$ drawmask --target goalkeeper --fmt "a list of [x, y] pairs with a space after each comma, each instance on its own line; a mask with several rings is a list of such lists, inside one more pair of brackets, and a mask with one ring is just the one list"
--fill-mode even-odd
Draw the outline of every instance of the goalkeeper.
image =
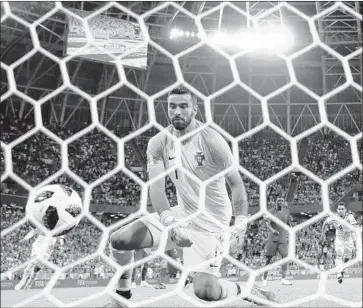
[[[235, 217], [235, 224], [230, 243], [231, 254], [240, 253], [247, 226], [248, 205], [245, 188], [232, 154], [227, 143], [221, 135], [214, 129], [208, 127], [195, 133], [181, 145], [181, 153], [177, 153], [173, 139], [163, 131], [149, 140], [147, 151], [147, 165], [149, 176], [151, 180], [158, 176], [166, 170], [175, 166], [176, 162], [180, 157], [183, 168], [203, 181], [235, 165], [236, 168], [221, 176], [207, 186], [204, 197], [199, 195], [200, 189], [199, 184], [194, 181], [178, 169], [168, 174], [177, 189], [179, 205], [171, 208], [165, 193], [165, 178], [162, 177], [150, 185], [150, 196], [151, 202], [157, 213], [137, 220], [113, 233], [110, 238], [112, 258], [121, 265], [131, 264], [134, 259], [134, 250], [142, 248], [158, 248], [162, 234], [160, 224], [168, 228], [169, 232], [166, 246], [166, 251], [179, 246], [183, 248], [184, 266], [188, 268], [209, 260], [209, 263], [199, 267], [194, 276], [194, 293], [200, 299], [207, 301], [216, 301], [232, 298], [239, 295], [246, 300], [250, 300], [247, 287], [220, 278], [220, 260], [216, 259], [224, 250], [224, 234], [230, 223], [233, 205]], [[196, 96], [185, 88], [178, 88], [171, 91], [168, 96], [168, 116], [172, 124], [165, 129], [169, 135], [173, 135], [177, 138], [199, 129], [203, 124], [195, 119], [198, 109]], [[127, 299], [131, 297], [131, 272], [124, 271], [116, 288], [117, 293]], [[197, 211], [199, 206], [199, 198], [204, 198], [205, 208], [203, 213], [194, 218], [187, 224], [175, 224], [180, 219], [187, 217]], [[252, 294], [265, 299], [273, 300], [273, 294], [253, 286]], [[226, 187], [226, 181], [230, 187], [232, 198], [232, 205]]]

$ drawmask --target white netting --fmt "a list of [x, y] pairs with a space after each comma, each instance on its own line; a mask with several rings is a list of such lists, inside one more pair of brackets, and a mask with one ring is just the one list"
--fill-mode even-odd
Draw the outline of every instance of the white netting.
[[[267, 211], [266, 193], [268, 185], [293, 171], [299, 170], [321, 185], [322, 191], [323, 211], [311, 219], [290, 229], [289, 250], [289, 258], [298, 264], [313, 271], [316, 269], [296, 258], [294, 247], [296, 232], [319, 220], [326, 214], [331, 214], [329, 202], [329, 185], [346, 174], [356, 169], [363, 170], [359, 158], [357, 143], [362, 133], [353, 137], [328, 122], [325, 101], [351, 86], [361, 92], [361, 86], [353, 80], [349, 61], [361, 53], [362, 48], [344, 57], [323, 43], [320, 39], [315, 23], [320, 17], [341, 7], [360, 20], [363, 17], [351, 8], [341, 3], [336, 3], [316, 16], [309, 17], [287, 3], [283, 3], [261, 14], [257, 18], [249, 17], [255, 23], [277, 9], [285, 7], [308, 22], [313, 39], [312, 43], [303, 49], [289, 56], [279, 53], [278, 56], [285, 60], [291, 82], [266, 96], [261, 95], [240, 81], [236, 63], [238, 57], [249, 51], [245, 50], [232, 57], [211, 42], [207, 37], [200, 20], [209, 14], [227, 6], [244, 15], [247, 14], [232, 3], [224, 3], [200, 15], [196, 16], [174, 3], [164, 3], [139, 16], [118, 3], [109, 3], [83, 19], [65, 8], [58, 1], [52, 10], [31, 24], [13, 14], [8, 3], [3, 3], [4, 14], [1, 22], [10, 17], [29, 29], [34, 49], [21, 58], [8, 66], [1, 61], [1, 68], [7, 72], [8, 90], [1, 98], [2, 102], [14, 94], [34, 106], [35, 127], [9, 144], [1, 143], [4, 152], [6, 168], [0, 180], [4, 181], [9, 176], [32, 193], [38, 188], [53, 181], [61, 175], [66, 174], [85, 188], [84, 195], [85, 217], [96, 226], [103, 231], [103, 236], [97, 251], [86, 257], [61, 269], [43, 259], [45, 264], [56, 272], [43, 291], [18, 304], [24, 306], [38, 298], [45, 296], [56, 305], [63, 306], [62, 302], [49, 293], [62, 273], [76, 265], [101, 255], [107, 260], [104, 251], [110, 232], [116, 229], [142, 213], [147, 215], [147, 187], [158, 178], [146, 183], [142, 181], [126, 167], [123, 159], [125, 143], [142, 133], [153, 127], [163, 131], [163, 127], [156, 121], [154, 100], [167, 93], [173, 88], [185, 80], [179, 62], [181, 57], [205, 44], [229, 60], [234, 82], [207, 97], [190, 86], [186, 85], [195, 92], [204, 100], [205, 116], [205, 124], [200, 130], [210, 125], [219, 131], [230, 140], [235, 157], [238, 162], [238, 142], [269, 126], [291, 143], [292, 163], [289, 167], [274, 175], [263, 182], [248, 170], [238, 165], [239, 170], [259, 185], [260, 212], [250, 218], [252, 220], [264, 214], [277, 223], [279, 221]], [[86, 30], [88, 41], [84, 48], [91, 44], [92, 37], [87, 24], [88, 20], [112, 6], [121, 10], [139, 22], [149, 44], [156, 49], [160, 50], [171, 59], [178, 81], [152, 96], [148, 96], [137, 87], [128, 81], [119, 59], [113, 56], [121, 81], [104, 92], [93, 97], [82, 91], [71, 83], [66, 64], [76, 54], [60, 59], [41, 47], [36, 31], [37, 26], [58, 11], [62, 11], [66, 14], [80, 21]], [[111, 227], [107, 228], [89, 212], [91, 194], [93, 189], [120, 171], [137, 183], [142, 187], [141, 199], [141, 210], [137, 213]], [[353, 163], [325, 181], [321, 179], [306, 168], [299, 165], [297, 143], [307, 136], [326, 127], [350, 142], [353, 159]], [[96, 128], [117, 143], [118, 155], [118, 167], [90, 184], [87, 183], [68, 168], [68, 147], [70, 143]], [[121, 139], [117, 138], [100, 123], [97, 107], [97, 100], [111, 93], [121, 85], [125, 85], [147, 101], [150, 122], [146, 126]], [[13, 172], [12, 149], [37, 132], [42, 132], [61, 145], [61, 169], [34, 188]], [[211, 100], [230, 89], [235, 85], [239, 85], [261, 101], [263, 121], [260, 125], [236, 138], [232, 138], [223, 131], [212, 121]], [[317, 101], [321, 123], [293, 138], [271, 122], [267, 101], [274, 96], [288, 89], [294, 84]], [[65, 141], [43, 127], [42, 121], [41, 104], [66, 89], [69, 89], [90, 101], [92, 124]], [[172, 5], [185, 15], [194, 19], [201, 36], [201, 42], [175, 56], [151, 40], [145, 22], [145, 18], [169, 5]], [[321, 97], [297, 81], [292, 61], [302, 54], [312, 49], [319, 46], [341, 61], [347, 82]], [[37, 101], [24, 94], [17, 87], [14, 75], [14, 68], [34, 55], [38, 50], [59, 65], [63, 81], [59, 88]], [[324, 293], [328, 277], [335, 269], [320, 272], [319, 288], [316, 294], [285, 304], [294, 305], [313, 300], [321, 296], [328, 300], [347, 305], [359, 305]], [[256, 277], [265, 271], [270, 270], [284, 263], [287, 260], [281, 260], [262, 269], [252, 271], [230, 257], [227, 248], [222, 257], [250, 272], [249, 287], [253, 284]], [[180, 158], [174, 168], [159, 176], [160, 179], [177, 168], [182, 170], [193, 180], [199, 183], [202, 196], [207, 185], [220, 176], [220, 173], [204, 183], [182, 168]], [[105, 294], [111, 294], [113, 285], [121, 271], [119, 267], [114, 278], [103, 292], [72, 302], [71, 305], [79, 305]], [[184, 284], [180, 283], [174, 290], [158, 298], [160, 299], [177, 294], [196, 306], [207, 305], [186, 295], [182, 289]], [[357, 231], [357, 258], [348, 262], [346, 266], [352, 265], [362, 260], [362, 248], [361, 233]], [[28, 219], [24, 218], [1, 232], [2, 238], [9, 234], [25, 223]], [[158, 249], [158, 255], [165, 257], [173, 266], [180, 267], [178, 263], [164, 255], [165, 240]], [[156, 257], [150, 256], [129, 266], [133, 267]], [[196, 132], [194, 131], [179, 140], [175, 139], [180, 151], [180, 143]], [[202, 197], [199, 211], [192, 216], [188, 220], [202, 212], [204, 206]], [[186, 278], [186, 273], [183, 273], [181, 281]], [[142, 303], [150, 303], [156, 299], [152, 299]], [[223, 303], [217, 302], [213, 304], [219, 306]]]

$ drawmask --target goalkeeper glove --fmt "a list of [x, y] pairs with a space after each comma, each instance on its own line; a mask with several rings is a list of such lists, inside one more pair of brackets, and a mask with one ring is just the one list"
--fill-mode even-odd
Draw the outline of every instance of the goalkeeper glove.
[[241, 253], [247, 228], [248, 219], [246, 216], [240, 215], [235, 217], [235, 229], [232, 233], [230, 243], [230, 252], [231, 256], [237, 257], [237, 255]]
[[[170, 232], [171, 240], [179, 247], [188, 247], [192, 246], [193, 242], [190, 238], [188, 227], [188, 225], [179, 225], [172, 228], [171, 228]], [[167, 227], [177, 222], [177, 221], [174, 216], [170, 210], [166, 210], [160, 214], [160, 220], [163, 225]]]

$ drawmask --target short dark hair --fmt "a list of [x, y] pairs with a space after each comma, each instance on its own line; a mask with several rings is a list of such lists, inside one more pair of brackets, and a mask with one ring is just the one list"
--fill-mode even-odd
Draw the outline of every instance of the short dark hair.
[[179, 87], [172, 89], [168, 94], [168, 98], [172, 95], [179, 95], [190, 94], [190, 95], [192, 99], [193, 105], [196, 105], [197, 101], [197, 96], [191, 91], [187, 88], [183, 86], [179, 86]]
[[341, 201], [337, 203], [337, 208], [340, 206], [344, 206], [347, 210], [347, 206], [345, 202], [343, 201]]

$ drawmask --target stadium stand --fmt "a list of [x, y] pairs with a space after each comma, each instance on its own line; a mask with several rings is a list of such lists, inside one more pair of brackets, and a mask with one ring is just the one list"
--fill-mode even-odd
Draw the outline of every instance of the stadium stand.
[[[110, 138], [95, 130], [70, 145], [69, 152], [71, 169], [87, 182], [93, 181], [115, 166], [117, 160], [115, 146]], [[42, 134], [37, 134], [14, 149], [13, 156], [15, 169], [25, 180], [33, 185], [38, 184], [44, 175], [48, 176], [58, 170], [60, 150], [54, 143]], [[270, 170], [270, 175], [283, 169], [286, 161], [290, 161], [290, 153], [281, 142], [281, 138], [270, 138], [269, 131], [267, 134], [252, 138], [241, 145], [241, 164], [258, 176], [265, 176], [262, 170]], [[123, 174], [119, 173], [95, 188], [92, 194], [92, 202], [117, 205], [121, 207], [132, 207], [138, 204], [140, 197], [140, 186]], [[98, 242], [91, 240], [99, 237], [102, 232], [93, 225], [86, 221], [66, 237], [67, 244], [54, 252], [54, 261], [58, 264], [65, 264], [76, 260], [86, 252], [97, 248]], [[320, 139], [315, 134], [309, 144], [307, 161], [312, 163], [307, 167], [320, 175], [332, 174], [336, 168], [341, 168], [336, 164], [324, 164], [324, 157], [329, 157], [331, 161], [342, 162], [347, 152], [337, 150], [347, 141], [342, 141], [332, 133], [324, 137], [324, 146], [320, 145], [322, 150], [317, 151], [315, 146]], [[246, 248], [240, 258], [252, 268], [259, 268], [265, 263], [264, 254], [264, 246], [268, 235], [263, 219], [259, 219], [249, 226], [245, 243]], [[297, 235], [298, 258], [318, 267], [322, 248], [319, 238], [322, 223], [316, 223]], [[3, 256], [1, 269], [2, 273], [26, 260], [30, 252], [31, 241], [20, 244], [25, 246], [21, 253], [16, 253], [19, 242], [26, 234], [26, 227], [21, 227], [19, 232], [15, 233], [2, 249]], [[321, 205], [320, 186], [304, 175], [300, 175], [300, 181], [304, 183], [296, 192], [293, 204], [301, 206], [301, 213], [306, 205]], [[362, 172], [352, 172], [330, 186], [330, 196], [332, 201], [336, 201], [343, 196], [350, 187], [362, 181]], [[5, 142], [10, 142], [32, 128], [32, 121], [20, 120], [14, 115], [5, 120], [2, 116], [2, 121], [9, 121], [8, 130], [4, 131], [1, 138]], [[24, 208], [11, 204], [1, 206], [1, 231], [24, 217]], [[258, 187], [244, 176], [251, 208], [259, 206]], [[288, 180], [275, 182], [268, 190], [269, 200], [274, 200], [287, 190]], [[125, 153], [126, 159], [125, 163], [130, 169], [141, 166], [130, 144], [126, 143]], [[27, 193], [12, 182], [4, 181], [1, 187], [3, 194], [16, 195], [23, 195]], [[168, 177], [166, 183], [168, 198], [172, 206], [177, 204], [175, 188]], [[56, 182], [70, 185], [82, 195], [83, 187], [63, 175]], [[135, 139], [141, 153], [145, 154], [147, 143], [150, 137], [142, 135]], [[53, 125], [58, 135], [64, 138], [72, 134], [72, 129]], [[326, 266], [332, 266], [334, 257], [333, 243], [327, 243], [328, 255]], [[107, 225], [119, 219], [104, 215], [99, 219]], [[72, 273], [85, 274], [86, 267], [80, 266]], [[295, 215], [294, 219], [296, 224], [306, 218]], [[153, 275], [158, 275], [156, 260], [151, 266], [155, 270]], [[85, 248], [82, 254], [77, 254], [76, 246]], [[358, 223], [362, 224], [362, 214], [357, 212]], [[109, 274], [109, 269], [104, 266], [104, 273]], [[239, 271], [237, 270], [227, 269], [225, 273]], [[92, 271], [88, 271], [89, 275], [94, 275]], [[73, 239], [67, 242], [67, 237]], [[317, 165], [314, 161], [321, 161]]]

